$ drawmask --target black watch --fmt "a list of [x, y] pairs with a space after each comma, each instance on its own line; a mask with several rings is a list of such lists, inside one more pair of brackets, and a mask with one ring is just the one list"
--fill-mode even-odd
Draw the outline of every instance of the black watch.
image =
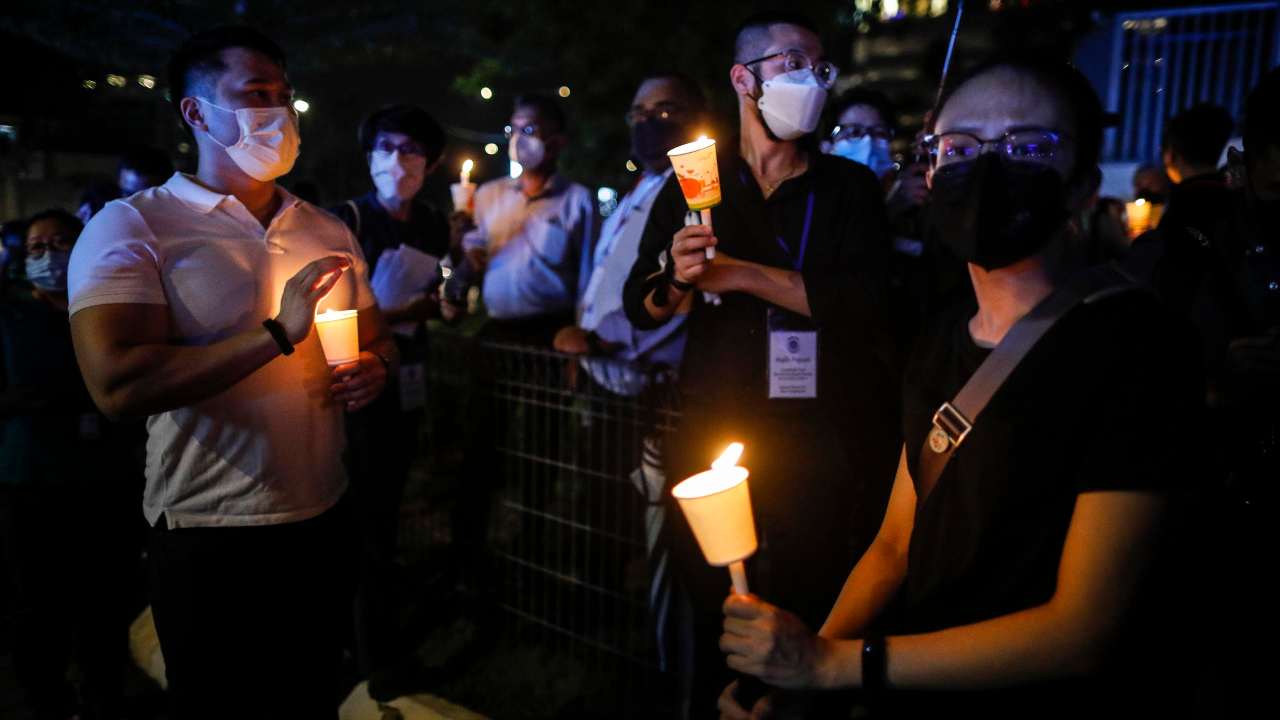
[[284, 328], [279, 322], [272, 318], [269, 318], [263, 321], [262, 325], [266, 328], [277, 344], [282, 354], [287, 356], [294, 352], [294, 346], [289, 340], [286, 332]]

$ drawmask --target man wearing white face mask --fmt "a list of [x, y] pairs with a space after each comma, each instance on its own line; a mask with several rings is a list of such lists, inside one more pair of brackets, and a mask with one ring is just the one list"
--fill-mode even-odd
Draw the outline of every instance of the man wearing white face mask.
[[517, 98], [510, 121], [509, 157], [521, 167], [518, 177], [493, 180], [479, 187], [475, 194], [474, 229], [467, 232], [462, 241], [470, 262], [483, 268], [482, 298], [489, 317], [496, 321], [489, 326], [489, 333], [512, 340], [549, 346], [555, 333], [572, 320], [574, 304], [589, 279], [594, 242], [599, 231], [598, 209], [591, 190], [558, 174], [558, 159], [568, 142], [567, 119], [555, 98], [532, 94]]
[[[266, 716], [334, 717], [340, 656], [340, 630], [349, 614], [349, 515], [343, 464], [343, 414], [369, 405], [396, 371], [398, 354], [369, 286], [363, 253], [349, 230], [333, 216], [289, 194], [274, 181], [291, 170], [301, 145], [283, 53], [271, 40], [249, 28], [233, 27], [200, 32], [187, 40], [171, 58], [169, 83], [174, 104], [200, 152], [196, 175], [176, 174], [165, 183], [105, 206], [86, 228], [70, 259], [69, 286], [72, 337], [87, 386], [96, 404], [112, 417], [148, 417], [147, 480], [142, 509], [149, 525], [152, 603], [175, 714], [183, 718]], [[317, 310], [358, 310], [357, 358], [330, 368], [313, 325]]]
[[[901, 442], [896, 426], [899, 347], [886, 290], [888, 241], [883, 195], [875, 176], [868, 168], [817, 152], [815, 130], [837, 71], [825, 58], [818, 34], [809, 20], [786, 12], [752, 16], [738, 30], [729, 80], [738, 98], [739, 138], [722, 138], [717, 147], [722, 204], [712, 209], [712, 225], [685, 225], [687, 205], [677, 182], [669, 182], [656, 196], [623, 297], [628, 319], [639, 329], [655, 328], [679, 312], [688, 313], [688, 338], [680, 373], [684, 414], [668, 446], [667, 477], [680, 480], [707, 466], [730, 440], [745, 443], [761, 549], [747, 570], [762, 597], [787, 597], [813, 622], [823, 618], [848, 569], [873, 537], [887, 499], [888, 483]], [[714, 715], [717, 696], [728, 681], [722, 658], [717, 655], [720, 605], [726, 594], [722, 569], [708, 567], [679, 511], [671, 508], [665, 530], [677, 579], [687, 588], [693, 608], [693, 650], [682, 673], [691, 676], [690, 706], [695, 716]], [[706, 303], [703, 293], [719, 293], [720, 304]], [[715, 246], [715, 260], [707, 261], [705, 249]]]
[[445, 131], [429, 113], [417, 106], [393, 105], [374, 110], [360, 125], [358, 135], [374, 188], [367, 194], [330, 208], [355, 234], [372, 269], [372, 288], [392, 330], [401, 358], [400, 373], [388, 381], [387, 390], [370, 406], [347, 417], [348, 446], [347, 465], [352, 484], [351, 495], [362, 552], [356, 601], [355, 656], [359, 676], [369, 678], [370, 695], [383, 702], [396, 696], [383, 679], [412, 648], [398, 647], [400, 634], [395, 619], [401, 616], [394, 591], [399, 509], [411, 462], [418, 452], [418, 439], [426, 398], [425, 376], [428, 338], [424, 321], [440, 314], [434, 291], [438, 284], [437, 265], [449, 250], [449, 225], [442, 213], [419, 196], [425, 179], [440, 164], [445, 145]]

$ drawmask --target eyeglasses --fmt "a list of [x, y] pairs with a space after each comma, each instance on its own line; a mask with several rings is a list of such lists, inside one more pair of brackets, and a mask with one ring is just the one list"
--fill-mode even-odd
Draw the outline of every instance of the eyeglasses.
[[837, 125], [832, 131], [831, 138], [832, 142], [847, 139], [858, 139], [869, 135], [875, 140], [887, 142], [891, 141], [895, 135], [892, 129], [882, 126], [865, 126], [857, 124]]
[[926, 135], [921, 144], [938, 165], [975, 160], [989, 145], [1010, 159], [1048, 164], [1056, 157], [1061, 147], [1069, 139], [1066, 133], [1046, 129], [1031, 128], [1010, 131], [995, 139], [983, 139], [970, 133], [957, 131]]
[[796, 50], [786, 50], [742, 63], [745, 67], [777, 58], [783, 58], [784, 72], [811, 69], [820, 84], [825, 88], [830, 89], [834, 84], [839, 72], [839, 68], [831, 62], [823, 60], [813, 62], [803, 53]]
[[378, 139], [373, 146], [373, 151], [389, 154], [397, 152], [402, 155], [407, 155], [426, 156], [427, 152], [423, 145], [415, 141], [408, 141], [398, 144], [386, 139]]
[[504, 135], [508, 140], [518, 133], [527, 136], [537, 136], [539, 133], [539, 126], [536, 124], [529, 124], [518, 128], [514, 128], [509, 125], [505, 126], [504, 131]]

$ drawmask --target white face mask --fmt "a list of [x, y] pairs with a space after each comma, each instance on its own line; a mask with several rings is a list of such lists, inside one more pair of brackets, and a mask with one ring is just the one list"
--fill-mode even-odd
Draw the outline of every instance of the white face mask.
[[819, 84], [811, 69], [800, 69], [781, 74], [761, 84], [761, 95], [757, 101], [757, 105], [768, 128], [781, 140], [792, 140], [814, 131], [818, 124], [828, 91]]
[[545, 144], [541, 139], [535, 136], [516, 133], [510, 138], [509, 151], [510, 159], [527, 169], [536, 168], [541, 165], [545, 157]]
[[261, 182], [269, 182], [288, 173], [292, 168], [299, 154], [300, 138], [296, 117], [291, 108], [285, 107], [227, 109], [200, 98], [196, 99], [217, 110], [234, 113], [238, 124], [240, 135], [238, 141], [230, 145], [224, 145], [210, 134], [211, 140], [224, 149], [239, 168], [251, 177]]
[[370, 173], [379, 197], [390, 199], [409, 200], [419, 192], [425, 180], [426, 158], [419, 155], [403, 155], [398, 151], [388, 152], [375, 150], [370, 153]]
[[892, 169], [894, 164], [892, 160], [888, 143], [875, 140], [869, 134], [859, 138], [847, 138], [837, 141], [832, 148], [832, 154], [860, 163], [870, 168], [878, 177], [882, 178]]

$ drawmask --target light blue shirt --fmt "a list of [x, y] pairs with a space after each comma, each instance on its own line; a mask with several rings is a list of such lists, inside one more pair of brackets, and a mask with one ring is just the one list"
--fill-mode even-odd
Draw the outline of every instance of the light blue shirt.
[[585, 358], [582, 362], [596, 381], [618, 394], [636, 396], [644, 387], [647, 378], [636, 372], [636, 365], [679, 367], [686, 339], [684, 324], [687, 316], [678, 314], [658, 329], [638, 330], [627, 320], [623, 306], [623, 287], [638, 255], [640, 241], [654, 200], [672, 172], [669, 168], [665, 173], [646, 173], [634, 189], [624, 197], [617, 208], [604, 222], [594, 255], [592, 271], [578, 305], [579, 326], [594, 333], [607, 343], [622, 345], [621, 349], [607, 359]]
[[488, 247], [489, 260], [482, 287], [482, 296], [489, 315], [498, 319], [518, 319], [571, 310], [588, 277], [594, 241], [599, 227], [595, 200], [588, 188], [554, 175], [539, 196], [527, 198], [515, 180], [506, 178], [490, 181], [476, 190], [474, 215], [477, 227], [463, 239], [466, 247]]

